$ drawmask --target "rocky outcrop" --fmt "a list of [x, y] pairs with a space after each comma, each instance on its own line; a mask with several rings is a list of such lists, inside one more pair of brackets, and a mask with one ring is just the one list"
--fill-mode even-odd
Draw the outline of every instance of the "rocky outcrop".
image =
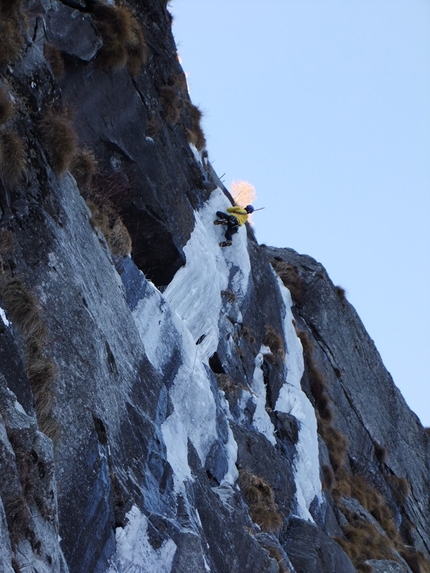
[[225, 210], [232, 200], [210, 165], [196, 107], [191, 103], [170, 30], [171, 18], [162, 0], [138, 0], [122, 6], [90, 0], [16, 0], [2, 7], [0, 48], [7, 45], [0, 60], [0, 445], [2, 452], [0, 484], [0, 563], [4, 572], [119, 573], [132, 572], [278, 572], [429, 571], [429, 437], [394, 385], [357, 314], [317, 261], [289, 250], [259, 246], [251, 228], [241, 228], [230, 249], [219, 248], [223, 228], [212, 225], [216, 210]]

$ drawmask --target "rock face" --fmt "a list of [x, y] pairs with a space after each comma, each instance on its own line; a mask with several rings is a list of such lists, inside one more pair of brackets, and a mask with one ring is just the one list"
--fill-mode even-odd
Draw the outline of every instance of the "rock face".
[[5, 572], [112, 573], [269, 572], [314, 573], [382, 571], [424, 573], [430, 571], [430, 512], [429, 437], [398, 391], [357, 314], [317, 261], [293, 251], [259, 246], [250, 228], [242, 227], [228, 249], [218, 247], [224, 231], [213, 223], [215, 211], [227, 209], [232, 200], [209, 164], [197, 108], [191, 103], [170, 30], [171, 18], [163, 0], [138, 0], [122, 6], [90, 0], [15, 0], [0, 7], [0, 392], [0, 570]]

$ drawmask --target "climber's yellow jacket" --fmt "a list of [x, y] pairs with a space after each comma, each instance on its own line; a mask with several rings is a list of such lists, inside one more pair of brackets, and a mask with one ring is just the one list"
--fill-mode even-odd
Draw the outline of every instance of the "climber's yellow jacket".
[[235, 216], [238, 221], [240, 227], [241, 226], [248, 221], [248, 213], [243, 207], [237, 206], [233, 206], [235, 207], [231, 207], [227, 208], [227, 211], [231, 214]]

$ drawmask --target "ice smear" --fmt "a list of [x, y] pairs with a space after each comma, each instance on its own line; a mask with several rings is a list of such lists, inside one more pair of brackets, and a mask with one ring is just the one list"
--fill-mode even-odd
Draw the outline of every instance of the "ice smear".
[[201, 152], [199, 152], [197, 148], [193, 143], [189, 142], [189, 146], [195, 158], [196, 162], [202, 164], [202, 157]]
[[187, 332], [183, 332], [184, 346], [188, 340], [188, 348], [184, 349], [182, 358], [183, 362], [179, 369], [169, 395], [174, 408], [171, 414], [162, 425], [162, 432], [167, 451], [167, 459], [174, 472], [175, 483], [180, 489], [180, 484], [186, 479], [191, 479], [191, 474], [188, 462], [188, 439], [192, 442], [203, 465], [213, 443], [217, 438], [216, 407], [207, 374], [191, 336]]
[[15, 401], [14, 406], [16, 410], [22, 414], [26, 414], [26, 413], [22, 405], [17, 401]]
[[247, 292], [250, 270], [250, 263], [247, 248], [246, 230], [243, 226], [234, 237], [232, 247], [221, 249], [218, 244], [223, 240], [224, 227], [213, 225], [218, 210], [225, 211], [229, 204], [221, 189], [216, 189], [201, 210], [195, 213], [196, 221], [195, 227], [187, 244], [184, 248], [187, 264], [179, 270], [167, 288], [164, 294], [171, 306], [181, 318], [193, 336], [195, 342], [200, 341], [198, 346], [203, 360], [207, 361], [216, 350], [218, 345], [218, 322], [222, 303], [221, 292], [229, 287], [235, 294], [239, 302], [243, 299]]
[[141, 513], [137, 506], [133, 506], [126, 516], [128, 520], [127, 526], [116, 529], [116, 538], [117, 548], [116, 553], [106, 573], [170, 573], [177, 548], [177, 546], [172, 539], [165, 540], [158, 549], [154, 549], [151, 544], [148, 535], [148, 521], [145, 515]]
[[248, 393], [243, 392], [240, 399], [239, 406], [243, 412], [250, 398], [255, 406], [255, 410], [253, 414], [252, 423], [256, 430], [261, 433], [274, 445], [276, 445], [276, 439], [274, 433], [274, 427], [266, 410], [266, 402], [267, 392], [262, 369], [263, 359], [263, 354], [270, 352], [269, 348], [263, 345], [255, 359], [255, 367], [252, 385], [252, 394], [251, 399]]
[[290, 293], [278, 278], [279, 286], [285, 306], [284, 331], [286, 346], [286, 382], [281, 389], [275, 409], [279, 411], [292, 414], [299, 422], [299, 438], [296, 447], [297, 453], [294, 461], [295, 469], [295, 480], [297, 491], [297, 500], [299, 517], [313, 522], [313, 520], [308, 508], [316, 496], [321, 503], [322, 498], [319, 468], [317, 425], [314, 408], [301, 388], [300, 383], [304, 370], [303, 349], [300, 341], [296, 334], [293, 324], [293, 316], [291, 310], [292, 302]]
[[169, 305], [165, 299], [155, 286], [148, 281], [145, 290], [145, 296], [141, 298], [133, 312], [133, 316], [148, 358], [155, 369], [161, 372], [170, 359], [172, 354], [180, 345], [180, 337], [179, 333], [182, 329], [181, 325], [178, 330], [175, 326], [175, 318]]
[[[218, 439], [217, 431], [216, 406], [205, 364], [217, 349], [219, 333], [218, 325], [222, 304], [221, 291], [230, 288], [239, 302], [247, 295], [250, 268], [245, 227], [234, 238], [232, 248], [220, 249], [219, 244], [223, 237], [223, 229], [213, 224], [217, 210], [225, 211], [229, 204], [224, 194], [218, 189], [212, 193], [210, 200], [195, 215], [197, 223], [185, 248], [186, 264], [176, 274], [162, 295], [153, 285], [147, 283], [145, 294], [133, 312], [134, 318], [147, 355], [154, 367], [163, 375], [174, 350], [178, 353], [177, 359], [180, 364], [169, 393], [173, 411], [161, 426], [167, 453], [167, 459], [172, 467], [177, 491], [183, 489], [183, 481], [192, 479], [188, 459], [188, 439], [193, 444], [203, 465], [213, 443]], [[229, 438], [224, 447], [229, 467], [223, 480], [233, 484], [237, 476], [236, 462], [237, 446], [229, 427]]]
[[7, 319], [6, 314], [4, 309], [0, 307], [0, 316], [5, 326], [10, 327], [10, 321]]
[[[225, 210], [230, 205], [220, 189], [214, 191], [201, 210], [195, 213], [196, 221], [195, 227], [185, 248], [186, 264], [176, 274], [164, 293], [165, 298], [182, 321], [183, 361], [170, 393], [174, 410], [162, 427], [163, 436], [167, 450], [167, 457], [175, 472], [175, 483], [178, 488], [181, 481], [192, 476], [187, 462], [188, 438], [192, 442], [203, 464], [212, 444], [217, 439], [216, 420], [216, 408], [207, 373], [203, 365], [217, 349], [219, 336], [218, 324], [222, 305], [221, 292], [229, 287], [240, 301], [247, 295], [250, 267], [245, 228], [241, 229], [234, 238], [233, 247], [223, 250], [218, 246], [223, 237], [223, 230], [213, 224], [218, 210]], [[236, 464], [237, 446], [229, 427], [229, 440], [224, 446], [228, 459], [228, 469], [223, 480], [233, 483], [237, 476]]]
[[177, 353], [175, 358], [179, 363], [169, 394], [173, 410], [161, 427], [166, 449], [167, 459], [173, 470], [176, 489], [182, 490], [184, 481], [192, 478], [188, 460], [188, 439], [192, 443], [203, 465], [217, 434], [216, 425], [216, 405], [206, 370], [195, 342], [185, 323], [174, 313], [165, 298], [151, 283], [146, 284], [145, 297], [140, 300], [133, 314], [142, 341], [148, 357], [152, 364], [162, 375], [168, 375], [169, 362], [172, 358], [173, 351]]

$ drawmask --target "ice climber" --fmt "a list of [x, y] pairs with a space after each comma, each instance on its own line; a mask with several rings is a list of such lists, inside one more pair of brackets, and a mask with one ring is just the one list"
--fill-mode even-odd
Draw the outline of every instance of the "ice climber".
[[216, 212], [218, 219], [214, 221], [214, 225], [227, 225], [227, 228], [225, 232], [225, 241], [218, 243], [222, 247], [227, 247], [232, 245], [232, 235], [238, 232], [239, 227], [246, 223], [249, 215], [254, 211], [254, 207], [250, 204], [245, 207], [237, 206], [227, 208], [227, 213], [219, 211]]

